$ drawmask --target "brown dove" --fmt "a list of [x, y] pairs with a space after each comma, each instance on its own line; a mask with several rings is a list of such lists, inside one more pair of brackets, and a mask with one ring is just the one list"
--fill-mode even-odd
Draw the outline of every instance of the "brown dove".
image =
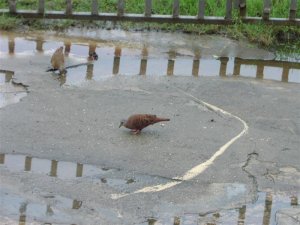
[[149, 114], [133, 114], [135, 115], [131, 115], [127, 120], [121, 120], [119, 128], [122, 126], [123, 126], [129, 129], [135, 134], [136, 134], [140, 133], [142, 129], [150, 125], [152, 125], [159, 122], [166, 121], [170, 121], [170, 119], [166, 118], [160, 118], [155, 115]]
[[51, 61], [52, 66], [54, 70], [59, 70], [61, 73], [65, 71], [64, 60], [63, 47], [61, 47], [57, 49], [52, 56]]

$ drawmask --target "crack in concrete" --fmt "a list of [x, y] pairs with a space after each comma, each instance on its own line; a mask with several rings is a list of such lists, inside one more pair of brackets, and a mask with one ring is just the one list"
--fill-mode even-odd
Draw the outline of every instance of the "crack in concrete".
[[257, 198], [258, 188], [258, 184], [257, 179], [251, 172], [247, 170], [247, 168], [249, 165], [252, 159], [253, 160], [257, 160], [259, 156], [260, 155], [256, 152], [252, 152], [247, 155], [247, 159], [245, 163], [242, 167], [242, 169], [246, 174], [247, 172], [248, 177], [252, 180], [252, 184], [254, 188], [252, 189], [253, 195], [257, 196], [256, 197], [255, 201], [256, 201], [258, 197]]
[[290, 215], [284, 212], [277, 211], [275, 214], [276, 225], [280, 224], [278, 223], [280, 222], [276, 220], [278, 220], [277, 217], [278, 215], [276, 214], [280, 214], [292, 219], [294, 221], [297, 223], [300, 223], [300, 221], [297, 217], [296, 219], [293, 215]]

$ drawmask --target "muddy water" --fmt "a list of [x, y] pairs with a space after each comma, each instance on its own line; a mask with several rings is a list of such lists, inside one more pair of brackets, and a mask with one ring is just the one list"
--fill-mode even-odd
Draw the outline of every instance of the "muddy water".
[[[38, 36], [29, 37], [17, 36], [7, 33], [3, 33], [0, 38], [0, 53], [2, 57], [20, 57], [28, 55], [40, 54], [51, 55], [58, 46], [65, 46], [66, 66], [70, 66], [75, 61], [79, 63], [87, 62], [88, 53], [94, 48], [99, 56], [98, 60], [86, 65], [74, 68], [68, 70], [68, 74], [59, 78], [61, 85], [80, 85], [86, 82], [93, 81], [98, 81], [114, 75], [125, 75], [130, 76], [135, 75], [158, 76], [191, 76], [195, 77], [204, 76], [219, 76], [224, 78], [235, 77], [245, 77], [259, 79], [264, 79], [288, 82], [295, 82], [300, 83], [300, 62], [289, 62], [272, 60], [268, 54], [257, 51], [257, 56], [252, 57], [257, 59], [241, 59], [242, 53], [234, 53], [223, 50], [218, 53], [210, 43], [210, 47], [200, 47], [195, 49], [190, 49], [194, 46], [183, 48], [181, 43], [185, 40], [179, 41], [177, 49], [174, 44], [169, 46], [165, 44], [164, 47], [135, 44], [130, 42], [125, 43], [77, 39], [72, 40], [64, 38], [52, 39], [44, 37]], [[72, 59], [72, 63], [68, 62], [68, 58]], [[207, 48], [211, 49], [211, 56]], [[234, 46], [231, 48], [238, 48]], [[261, 57], [265, 59], [259, 59]]]
[[[227, 209], [203, 214], [195, 212], [187, 213], [173, 217], [164, 216], [160, 217], [151, 217], [147, 218], [147, 222], [142, 224], [156, 225], [154, 224], [197, 225], [240, 224], [249, 225], [253, 224], [274, 225], [282, 218], [281, 210], [290, 209], [299, 207], [298, 200], [300, 196], [296, 195], [287, 195], [283, 193], [274, 193], [270, 191], [258, 192], [257, 198], [254, 202], [243, 205], [239, 208]], [[18, 195], [10, 192], [4, 188], [0, 188], [1, 208], [1, 219], [9, 224], [19, 223], [20, 224], [39, 224], [38, 221], [50, 221], [52, 225], [52, 221], [59, 221], [65, 224], [74, 224], [71, 216], [75, 211], [80, 209], [85, 206], [85, 202], [77, 199], [71, 199], [56, 195], [46, 194], [43, 197], [46, 203], [36, 202], [29, 201]], [[123, 180], [110, 178], [112, 170], [115, 174], [116, 169], [103, 168], [99, 168], [92, 165], [36, 158], [30, 156], [9, 154], [0, 154], [0, 167], [13, 173], [21, 172], [28, 173], [34, 173], [54, 177], [63, 180], [83, 178], [93, 180], [97, 179], [114, 187], [128, 185], [136, 181], [132, 179]], [[235, 184], [227, 187], [227, 192], [228, 198], [238, 194], [242, 191], [243, 186]]]

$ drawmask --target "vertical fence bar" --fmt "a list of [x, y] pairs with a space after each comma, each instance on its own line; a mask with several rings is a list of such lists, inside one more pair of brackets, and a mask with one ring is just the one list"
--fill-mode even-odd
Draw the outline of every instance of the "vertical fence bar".
[[272, 202], [273, 198], [271, 193], [266, 193], [265, 204], [263, 219], [262, 225], [263, 224], [270, 224], [271, 214], [272, 206]]
[[142, 51], [142, 56], [140, 66], [140, 70], [139, 75], [146, 75], [147, 65], [148, 52], [147, 48], [144, 47]]
[[16, 0], [9, 0], [8, 4], [9, 2], [9, 12], [12, 13], [16, 13]]
[[92, 80], [93, 76], [94, 68], [94, 64], [90, 63], [92, 64], [88, 64], [87, 66], [86, 75], [86, 80]]
[[25, 225], [26, 223], [26, 218], [27, 204], [29, 203], [23, 202], [22, 202], [19, 209], [20, 216], [19, 217], [19, 225]]
[[269, 20], [269, 15], [271, 11], [271, 0], [264, 0], [264, 4], [263, 15], [263, 20]]
[[25, 164], [24, 171], [30, 171], [31, 170], [32, 158], [33, 157], [27, 156], [25, 158]]
[[91, 15], [98, 15], [99, 13], [99, 5], [98, 0], [92, 0], [91, 7]]
[[226, 0], [226, 11], [225, 20], [232, 20], [232, 0]]
[[292, 196], [291, 199], [291, 206], [297, 206], [298, 204], [298, 198], [296, 196]]
[[238, 224], [239, 225], [244, 225], [245, 220], [246, 216], [245, 217], [246, 213], [246, 205], [245, 205], [240, 208], [239, 209]]
[[66, 0], [66, 13], [65, 11], [66, 15], [71, 15], [72, 13], [72, 0]]
[[15, 41], [14, 37], [10, 36], [9, 37], [8, 46], [9, 54], [14, 54], [15, 50]]
[[227, 64], [229, 60], [229, 58], [227, 57], [220, 57], [220, 63], [221, 61], [220, 65], [219, 76], [226, 76], [227, 68]]
[[64, 49], [64, 54], [65, 56], [69, 56], [69, 54], [71, 50], [71, 42], [69, 41], [65, 41], [64, 44], [65, 48]]
[[152, 0], [145, 0], [145, 16], [147, 17], [151, 17], [152, 11]]
[[174, 75], [174, 70], [175, 62], [176, 52], [172, 50], [169, 52], [169, 56], [167, 68], [167, 74], [168, 76], [173, 75]]
[[233, 75], [238, 76], [236, 75], [240, 75], [241, 63], [239, 58], [235, 58], [234, 61], [234, 68]]
[[179, 17], [179, 13], [180, 9], [179, 0], [173, 0], [173, 18], [178, 18]]
[[119, 0], [118, 3], [117, 15], [121, 17], [122, 16], [124, 16], [125, 6], [125, 0]]
[[297, 0], [291, 0], [290, 9], [289, 20], [294, 20], [296, 19], [297, 5]]
[[194, 52], [193, 65], [192, 70], [192, 74], [194, 77], [198, 77], [199, 76], [200, 64], [201, 53], [200, 49], [195, 49]]
[[289, 74], [289, 70], [291, 69], [287, 66], [283, 66], [282, 75], [281, 81], [284, 82], [288, 82]]
[[4, 164], [5, 160], [5, 154], [1, 153], [0, 156], [0, 164]]
[[118, 47], [115, 47], [114, 57], [113, 66], [113, 74], [115, 75], [119, 74], [120, 61], [121, 53], [122, 49], [121, 48], [117, 46]]
[[40, 14], [44, 14], [45, 10], [45, 0], [39, 0], [38, 7], [38, 13]]
[[36, 50], [39, 52], [43, 52], [43, 45], [44, 41], [42, 37], [39, 36], [36, 40]]
[[193, 60], [192, 75], [196, 77], [199, 76], [199, 71], [200, 63], [200, 59], [198, 58], [194, 58]]
[[76, 177], [82, 177], [83, 173], [83, 164], [79, 163], [77, 163], [76, 172]]
[[197, 18], [200, 19], [204, 19], [205, 13], [206, 0], [199, 0], [198, 7], [198, 13]]
[[57, 175], [57, 173], [58, 161], [54, 160], [51, 160], [51, 164], [50, 175], [52, 177], [56, 177]]
[[264, 67], [263, 63], [261, 63], [257, 64], [256, 78], [261, 79], [263, 79], [264, 75]]
[[239, 0], [239, 15], [241, 18], [246, 17], [247, 13], [246, 0]]

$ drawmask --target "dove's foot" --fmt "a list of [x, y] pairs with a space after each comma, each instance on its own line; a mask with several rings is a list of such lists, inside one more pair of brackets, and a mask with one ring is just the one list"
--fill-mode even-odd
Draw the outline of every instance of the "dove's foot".
[[131, 133], [136, 135], [139, 134], [140, 134], [141, 130], [131, 130]]

